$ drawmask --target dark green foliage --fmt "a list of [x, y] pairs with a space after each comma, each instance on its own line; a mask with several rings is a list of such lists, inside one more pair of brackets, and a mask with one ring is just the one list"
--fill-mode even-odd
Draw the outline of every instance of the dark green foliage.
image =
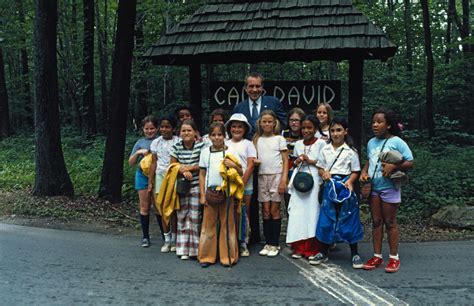
[[400, 210], [401, 219], [405, 218], [409, 220], [426, 220], [440, 208], [449, 205], [474, 205], [474, 177], [471, 172], [470, 167], [474, 158], [474, 146], [462, 148], [440, 141], [442, 139], [436, 139], [430, 143], [426, 143], [416, 146], [412, 146], [415, 159], [415, 167], [410, 173], [410, 182], [402, 188], [402, 204]]
[[[63, 148], [66, 165], [77, 194], [88, 195], [96, 194], [99, 183], [104, 146], [104, 137], [101, 137], [88, 143], [83, 143], [79, 134], [72, 136], [65, 130], [62, 139]], [[2, 190], [12, 190], [31, 189], [34, 182], [35, 165], [34, 164], [34, 141], [31, 136], [16, 136], [0, 142], [0, 185]], [[128, 155], [134, 143], [138, 137], [131, 135], [127, 138], [126, 149], [127, 160], [124, 161], [124, 177], [123, 190], [125, 199], [135, 195], [133, 180], [135, 168], [128, 166]]]

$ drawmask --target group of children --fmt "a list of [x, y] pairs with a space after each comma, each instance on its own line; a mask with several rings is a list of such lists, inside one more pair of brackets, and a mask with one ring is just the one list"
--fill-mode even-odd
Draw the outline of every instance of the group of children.
[[[281, 211], [280, 204], [284, 198], [288, 214], [286, 241], [291, 247], [293, 259], [308, 258], [310, 264], [317, 265], [328, 260], [329, 251], [336, 242], [346, 242], [350, 246], [352, 267], [371, 270], [383, 265], [382, 252], [383, 227], [387, 231], [390, 250], [390, 257], [385, 269], [388, 273], [399, 270], [398, 243], [399, 238], [396, 215], [400, 202], [400, 185], [390, 176], [398, 170], [407, 171], [413, 166], [413, 157], [406, 143], [399, 137], [401, 130], [394, 111], [382, 108], [372, 114], [372, 127], [375, 137], [368, 142], [366, 163], [361, 170], [358, 154], [351, 141], [346, 120], [334, 117], [330, 104], [322, 103], [312, 116], [297, 108], [291, 109], [288, 115], [287, 130], [281, 131], [279, 120], [273, 111], [265, 110], [260, 113], [253, 140], [246, 139], [251, 127], [244, 114], [235, 113], [227, 120], [225, 111], [218, 109], [211, 113], [208, 134], [201, 137], [187, 108], [177, 109], [178, 122], [172, 117], [165, 117], [158, 122], [150, 115], [142, 121], [145, 137], [135, 144], [129, 159], [131, 165], [137, 164], [148, 153], [152, 153], [152, 167], [147, 177], [139, 166], [134, 177], [140, 201], [140, 218], [143, 232], [142, 247], [150, 246], [149, 225], [150, 204], [155, 203], [158, 222], [164, 236], [163, 252], [174, 251], [183, 260], [195, 257], [204, 268], [218, 261], [225, 266], [236, 264], [239, 258], [249, 256], [248, 242], [249, 234], [249, 208], [254, 191], [258, 196], [258, 202], [262, 204], [263, 228], [266, 243], [259, 255], [275, 258], [280, 252]], [[370, 205], [373, 221], [373, 238], [374, 256], [364, 263], [358, 253], [357, 242], [362, 239], [363, 231], [359, 218], [358, 198], [354, 192], [354, 184], [371, 182]], [[395, 164], [386, 162], [378, 156], [387, 151], [398, 151], [404, 158]], [[313, 184], [307, 191], [296, 188], [302, 177]], [[253, 190], [253, 180], [257, 180], [258, 190]], [[255, 167], [258, 175], [253, 177]]]

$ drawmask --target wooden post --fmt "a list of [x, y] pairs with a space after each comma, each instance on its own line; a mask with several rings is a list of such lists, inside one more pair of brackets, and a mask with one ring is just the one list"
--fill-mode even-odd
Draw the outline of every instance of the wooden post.
[[200, 64], [191, 64], [189, 67], [189, 77], [191, 104], [192, 111], [192, 115], [198, 128], [202, 132], [203, 136], [205, 134], [202, 130], [202, 117], [203, 113], [201, 89], [201, 69]]
[[360, 153], [361, 146], [363, 126], [362, 121], [362, 109], [363, 87], [363, 59], [350, 59], [349, 62], [349, 88], [348, 123], [349, 131], [354, 141], [354, 145]]

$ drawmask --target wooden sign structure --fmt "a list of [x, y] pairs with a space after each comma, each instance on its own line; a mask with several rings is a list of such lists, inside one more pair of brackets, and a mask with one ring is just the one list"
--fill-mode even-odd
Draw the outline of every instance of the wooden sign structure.
[[[336, 80], [319, 81], [265, 81], [264, 86], [264, 95], [270, 95], [279, 99], [287, 112], [292, 108], [298, 107], [308, 112], [313, 113], [319, 103], [329, 103], [334, 110], [339, 110], [341, 106], [341, 81]], [[210, 91], [210, 109], [223, 108], [223, 109], [232, 110], [236, 104], [248, 97], [244, 89], [242, 81], [230, 81], [228, 82], [211, 82], [209, 87]]]

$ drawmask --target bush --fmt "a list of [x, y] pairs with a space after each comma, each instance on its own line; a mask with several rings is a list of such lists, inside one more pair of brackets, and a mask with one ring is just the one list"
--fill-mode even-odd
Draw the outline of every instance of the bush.
[[453, 204], [460, 205], [474, 205], [474, 178], [470, 172], [468, 165], [472, 163], [474, 156], [474, 147], [461, 148], [451, 144], [445, 145], [441, 147], [440, 143], [434, 142], [412, 144], [411, 146], [415, 159], [415, 168], [409, 173], [410, 178], [409, 183], [402, 188], [402, 204], [400, 210], [400, 217], [415, 220], [423, 220], [428, 218], [442, 207]]

